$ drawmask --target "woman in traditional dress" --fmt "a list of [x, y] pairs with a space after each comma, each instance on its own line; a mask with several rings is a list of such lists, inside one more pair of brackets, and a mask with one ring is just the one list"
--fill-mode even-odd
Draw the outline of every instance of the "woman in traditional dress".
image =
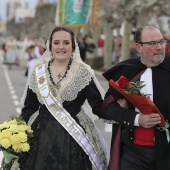
[[101, 107], [103, 101], [101, 92], [103, 92], [91, 68], [81, 60], [77, 43], [76, 44], [73, 32], [69, 29], [65, 27], [56, 27], [52, 32], [49, 41], [47, 41], [46, 51], [34, 68], [29, 78], [24, 95], [22, 99], [23, 106], [21, 115], [29, 124], [32, 123], [32, 127], [34, 131], [34, 140], [31, 146], [31, 149], [25, 158], [20, 158], [20, 169], [23, 170], [101, 170], [107, 170], [107, 163], [104, 142], [93, 122], [93, 116], [89, 116], [85, 112], [90, 112], [87, 105], [83, 106], [87, 98], [87, 100], [92, 109], [92, 112], [100, 118], [104, 118], [104, 117]]

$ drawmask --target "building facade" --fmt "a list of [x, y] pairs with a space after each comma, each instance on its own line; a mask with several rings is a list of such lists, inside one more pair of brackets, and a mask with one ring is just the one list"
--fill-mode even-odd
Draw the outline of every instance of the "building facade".
[[7, 4], [7, 20], [10, 20], [15, 17], [16, 13], [17, 10], [21, 8], [24, 9], [28, 9], [28, 3], [27, 3], [22, 0], [9, 0]]

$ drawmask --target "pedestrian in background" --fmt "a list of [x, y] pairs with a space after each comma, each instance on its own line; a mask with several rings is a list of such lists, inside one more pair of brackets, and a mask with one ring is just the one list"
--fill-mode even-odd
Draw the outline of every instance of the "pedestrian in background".
[[85, 63], [86, 57], [86, 51], [87, 49], [84, 37], [80, 34], [79, 34], [77, 38], [77, 42], [79, 47], [80, 52], [80, 56], [83, 62], [84, 61]]
[[86, 41], [86, 45], [87, 57], [89, 58], [93, 58], [93, 54], [96, 47], [95, 43], [94, 42], [93, 38], [91, 34], [89, 34], [86, 36], [85, 43]]
[[9, 70], [10, 69], [13, 67], [11, 66], [17, 63], [17, 57], [18, 59], [17, 52], [17, 48], [16, 39], [13, 37], [11, 37], [7, 40], [6, 45], [6, 61], [5, 61], [8, 66]]
[[104, 48], [105, 38], [103, 34], [101, 35], [100, 36], [98, 40], [98, 56], [100, 57], [104, 57]]

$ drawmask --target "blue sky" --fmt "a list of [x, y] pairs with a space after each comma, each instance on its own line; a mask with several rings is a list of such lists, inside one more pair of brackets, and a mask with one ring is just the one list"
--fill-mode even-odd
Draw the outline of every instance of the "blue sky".
[[[6, 5], [8, 1], [9, 0], [0, 0], [0, 18], [3, 20], [7, 19], [6, 18]], [[29, 8], [31, 9], [34, 8], [38, 1], [39, 0], [21, 0], [27, 2], [29, 4]], [[55, 2], [56, 1], [57, 3], [57, 0], [48, 0], [51, 2]]]

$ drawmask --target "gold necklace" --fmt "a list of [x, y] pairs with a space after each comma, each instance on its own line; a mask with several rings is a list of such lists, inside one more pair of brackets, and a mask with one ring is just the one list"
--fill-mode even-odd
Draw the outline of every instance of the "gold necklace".
[[[66, 67], [60, 72], [55, 68], [54, 64], [52, 64], [55, 70], [57, 71], [58, 75], [57, 76], [60, 81], [62, 77], [62, 74], [61, 73], [65, 70], [66, 70], [67, 67]], [[53, 61], [53, 63], [54, 63], [54, 62]]]

